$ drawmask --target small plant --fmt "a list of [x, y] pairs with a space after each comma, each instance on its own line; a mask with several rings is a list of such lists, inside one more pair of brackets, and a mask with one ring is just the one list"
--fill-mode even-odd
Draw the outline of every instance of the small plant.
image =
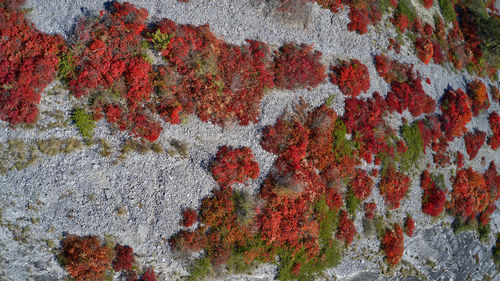
[[91, 114], [86, 113], [85, 109], [81, 108], [76, 108], [73, 112], [71, 116], [71, 119], [74, 124], [78, 127], [79, 131], [83, 137], [88, 138], [92, 138], [94, 134], [95, 124], [94, 118], [93, 118]]
[[475, 132], [469, 132], [464, 135], [464, 139], [466, 147], [467, 154], [469, 155], [469, 160], [473, 160], [476, 156], [479, 150], [485, 142], [486, 140], [486, 133], [478, 130], [477, 129], [473, 131]]
[[404, 252], [403, 231], [400, 225], [396, 224], [393, 229], [388, 229], [383, 237], [382, 242], [382, 248], [385, 253], [387, 261], [390, 265], [394, 265], [398, 264]]
[[405, 197], [407, 192], [409, 188], [410, 180], [407, 176], [399, 171], [396, 171], [393, 167], [389, 167], [386, 171], [385, 175], [383, 175], [380, 181], [379, 187], [381, 195], [384, 197], [385, 201], [389, 208], [394, 209], [399, 208], [401, 200]]
[[336, 235], [336, 239], [343, 241], [348, 245], [353, 241], [354, 236], [357, 232], [352, 220], [349, 219], [348, 214], [347, 212], [342, 210], [340, 213], [338, 228]]
[[431, 177], [430, 173], [426, 169], [421, 176], [421, 180], [420, 185], [423, 191], [422, 200], [422, 212], [428, 215], [435, 217], [441, 214], [444, 209], [446, 198], [446, 190], [444, 184], [444, 179], [443, 175], [436, 177]]
[[414, 232], [415, 227], [415, 223], [413, 219], [410, 215], [407, 215], [406, 219], [405, 217], [404, 227], [404, 231], [407, 236], [412, 237]]
[[499, 113], [494, 112], [490, 113], [490, 114], [488, 119], [490, 127], [493, 133], [493, 135], [488, 138], [488, 143], [491, 147], [494, 151], [495, 150], [499, 147], [500, 147], [500, 115], [497, 114]]
[[189, 281], [203, 280], [205, 278], [211, 275], [213, 271], [212, 265], [209, 260], [206, 256], [196, 259], [193, 264], [190, 268], [189, 272], [190, 274], [188, 278]]
[[121, 271], [126, 271], [131, 270], [133, 265], [135, 261], [133, 250], [130, 246], [117, 244], [115, 248], [115, 258], [112, 263], [112, 266], [114, 270], [118, 272]]
[[252, 152], [249, 148], [245, 148], [233, 149], [226, 146], [222, 146], [217, 153], [216, 159], [211, 166], [211, 171], [214, 178], [220, 185], [222, 187], [227, 187], [235, 183], [243, 183], [249, 179], [256, 179], [259, 174], [259, 167]]
[[195, 210], [191, 209], [187, 209], [183, 211], [183, 218], [181, 222], [181, 225], [185, 227], [191, 227], [197, 220], [197, 213]]
[[330, 78], [332, 83], [338, 85], [343, 94], [355, 97], [363, 92], [367, 92], [370, 87], [370, 79], [367, 67], [358, 60], [357, 59], [349, 61], [344, 61], [338, 66], [332, 64], [331, 69]]

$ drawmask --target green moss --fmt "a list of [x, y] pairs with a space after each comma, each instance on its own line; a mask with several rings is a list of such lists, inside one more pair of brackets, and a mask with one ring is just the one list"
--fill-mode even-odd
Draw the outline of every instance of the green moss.
[[407, 172], [411, 167], [415, 167], [417, 162], [424, 151], [423, 141], [420, 132], [417, 122], [414, 122], [411, 126], [407, 125], [403, 125], [401, 130], [403, 138], [408, 148], [407, 152], [402, 156], [401, 161], [401, 168]]
[[191, 281], [201, 280], [209, 276], [213, 273], [213, 270], [212, 265], [208, 257], [204, 256], [195, 260], [193, 264], [190, 268], [189, 270], [190, 276], [189, 274], [188, 280]]
[[150, 33], [148, 34], [151, 39], [153, 46], [157, 51], [161, 51], [165, 49], [166, 47], [170, 42], [170, 41], [174, 36], [174, 34], [170, 34], [162, 33], [158, 28], [154, 33]]
[[441, 12], [445, 21], [450, 23], [456, 20], [456, 15], [454, 7], [452, 2], [450, 1], [452, 0], [439, 0], [439, 6], [441, 10]]
[[416, 18], [416, 10], [411, 1], [409, 0], [399, 0], [398, 2], [398, 6], [396, 10], [396, 13], [399, 13], [406, 16], [408, 19], [411, 25]]
[[230, 257], [227, 263], [226, 262], [226, 267], [230, 272], [235, 274], [250, 273], [251, 269], [253, 268], [252, 263], [248, 264], [245, 260], [245, 254], [240, 252], [233, 252]]
[[253, 197], [248, 192], [241, 190], [243, 191], [235, 191], [233, 197], [234, 204], [235, 208], [235, 212], [237, 216], [240, 223], [242, 224], [246, 224], [250, 223], [253, 219], [255, 214], [254, 210], [255, 208], [255, 202]]
[[383, 216], [376, 216], [374, 219], [375, 230], [379, 238], [383, 237], [383, 236], [385, 232], [385, 224]]
[[335, 124], [335, 129], [333, 133], [334, 137], [334, 140], [332, 144], [332, 148], [336, 159], [341, 159], [347, 156], [351, 156], [355, 149], [359, 148], [359, 144], [352, 140], [346, 139], [347, 129], [343, 121], [338, 118]]
[[500, 266], [500, 233], [497, 233], [496, 236], [497, 236], [495, 248], [494, 246], [493, 250], [492, 257], [494, 261], [494, 263], [498, 266]]
[[78, 108], [73, 111], [71, 118], [72, 121], [78, 128], [83, 137], [88, 138], [89, 138], [93, 137], [94, 133], [95, 126], [95, 122], [92, 115], [88, 113], [87, 114], [83, 108]]
[[452, 226], [454, 233], [458, 233], [466, 231], [475, 231], [477, 228], [477, 221], [473, 220], [464, 221], [464, 220], [458, 217], [457, 216], [452, 224]]

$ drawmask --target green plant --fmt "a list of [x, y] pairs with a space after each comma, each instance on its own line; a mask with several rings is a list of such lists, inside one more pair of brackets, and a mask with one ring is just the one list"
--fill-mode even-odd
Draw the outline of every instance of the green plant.
[[444, 19], [448, 22], [452, 22], [456, 20], [456, 15], [454, 6], [451, 0], [439, 0], [439, 6]]
[[155, 49], [159, 51], [163, 51], [170, 42], [170, 41], [175, 35], [176, 34], [172, 34], [162, 33], [160, 29], [157, 29], [154, 33], [150, 33], [148, 34]]
[[403, 125], [401, 130], [403, 138], [405, 141], [408, 148], [406, 152], [402, 155], [401, 164], [402, 169], [406, 171], [410, 168], [415, 166], [418, 160], [424, 151], [424, 147], [422, 137], [417, 122], [415, 122], [411, 125], [406, 125], [408, 124]]
[[356, 197], [352, 188], [349, 188], [347, 192], [346, 201], [346, 208], [348, 212], [353, 218], [353, 220], [356, 216], [356, 214], [360, 207], [360, 199], [359, 199]]
[[493, 248], [493, 252], [492, 256], [495, 264], [498, 266], [500, 266], [500, 233], [497, 233], [497, 238], [495, 247]]
[[61, 80], [66, 83], [68, 79], [68, 76], [72, 76], [69, 78], [74, 78], [75, 76], [75, 67], [76, 63], [72, 53], [70, 52], [72, 51], [67, 51], [65, 52], [61, 52], [59, 55], [59, 62], [57, 72], [57, 78]]
[[398, 13], [402, 15], [406, 15], [406, 16], [411, 24], [416, 18], [416, 12], [415, 8], [410, 0], [399, 0], [398, 2], [398, 6], [396, 10], [396, 13]]
[[202, 280], [202, 279], [207, 277], [212, 274], [213, 270], [212, 265], [208, 257], [204, 256], [203, 257], [196, 259], [191, 267], [190, 266], [189, 272], [190, 274], [188, 278], [189, 281]]
[[78, 108], [73, 111], [71, 118], [72, 121], [78, 128], [83, 137], [87, 138], [91, 138], [94, 134], [95, 122], [91, 114], [87, 113], [86, 112], [83, 108]]
[[482, 227], [479, 223], [478, 226], [478, 228], [479, 238], [481, 242], [488, 243], [489, 241], [489, 236], [491, 232], [491, 227], [489, 223], [483, 226]]

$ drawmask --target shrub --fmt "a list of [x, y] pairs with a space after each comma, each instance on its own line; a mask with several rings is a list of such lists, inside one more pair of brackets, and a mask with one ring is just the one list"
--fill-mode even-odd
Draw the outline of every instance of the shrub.
[[86, 236], [82, 237], [74, 235], [69, 235], [62, 240], [62, 247], [60, 255], [62, 263], [69, 275], [73, 278], [80, 281], [89, 280], [104, 280], [105, 276], [111, 271], [112, 249], [102, 244], [99, 240], [97, 236]]
[[380, 181], [379, 187], [381, 195], [384, 197], [386, 203], [390, 209], [394, 209], [399, 208], [400, 202], [405, 196], [409, 188], [410, 179], [404, 174], [400, 172], [395, 170], [393, 167], [389, 167], [386, 171], [385, 175], [383, 175]]
[[433, 0], [423, 0], [424, 7], [427, 9], [430, 9], [433, 5]]
[[452, 0], [439, 0], [438, 2], [444, 19], [448, 22], [454, 22], [456, 19], [456, 15], [454, 5]]
[[197, 220], [198, 219], [196, 210], [191, 209], [187, 209], [183, 211], [183, 218], [180, 224], [182, 225], [180, 226], [188, 227], [192, 226]]
[[44, 89], [55, 77], [59, 61], [58, 54], [66, 49], [64, 42], [60, 36], [47, 35], [37, 30], [25, 17], [25, 12], [20, 9], [20, 5], [25, 1], [2, 1], [0, 8], [0, 33], [3, 38], [0, 43], [0, 119], [14, 125], [21, 123], [35, 123], [38, 113], [37, 106], [41, 98], [40, 94]]
[[396, 12], [392, 20], [392, 23], [398, 28], [399, 32], [403, 33], [403, 34], [405, 33], [407, 29], [409, 24], [409, 20], [407, 16], [408, 15], [403, 14], [400, 12]]
[[397, 223], [391, 231], [391, 229], [387, 230], [383, 237], [382, 242], [382, 248], [385, 253], [387, 261], [390, 265], [394, 265], [398, 264], [403, 254], [404, 251], [403, 230]]
[[353, 5], [350, 9], [349, 13], [349, 17], [350, 21], [348, 24], [348, 30], [351, 31], [355, 31], [362, 35], [366, 33], [367, 31], [367, 27], [370, 22], [367, 11], [366, 10], [362, 8], [358, 8]]
[[313, 50], [311, 45], [302, 44], [298, 46], [293, 43], [285, 43], [275, 54], [276, 57], [273, 64], [272, 69], [274, 76], [274, 82], [277, 87], [290, 90], [302, 88], [313, 88], [323, 82], [326, 77], [325, 70], [325, 66], [320, 61], [322, 54], [321, 52]]
[[432, 42], [429, 39], [421, 37], [417, 39], [415, 43], [416, 47], [417, 55], [422, 62], [426, 64], [428, 64], [433, 57], [433, 51], [434, 51]]
[[421, 174], [420, 185], [423, 191], [422, 198], [422, 212], [433, 217], [440, 215], [444, 209], [445, 204], [446, 200], [446, 190], [444, 184], [444, 178], [441, 176], [435, 179], [442, 179], [442, 181], [438, 181], [436, 184], [436, 180], [432, 178], [429, 172], [426, 170]]
[[86, 113], [85, 109], [81, 108], [76, 108], [73, 112], [71, 116], [71, 119], [76, 126], [78, 127], [79, 131], [84, 138], [92, 138], [94, 134], [95, 124], [95, 122], [91, 114]]
[[460, 89], [455, 91], [451, 90], [446, 91], [441, 103], [441, 110], [443, 113], [441, 117], [441, 122], [446, 138], [451, 140], [455, 137], [459, 137], [467, 131], [465, 125], [470, 121], [472, 117], [471, 106], [470, 98]]
[[133, 265], [135, 261], [133, 250], [130, 246], [117, 244], [115, 248], [115, 258], [112, 263], [112, 266], [115, 271], [126, 271], [131, 270]]
[[470, 167], [467, 169], [462, 169], [458, 170], [456, 175], [453, 179], [453, 190], [450, 205], [450, 207], [453, 213], [461, 217], [465, 220], [470, 220], [475, 218], [487, 205], [489, 200], [487, 187], [484, 179], [482, 175], [474, 171]]
[[157, 281], [155, 271], [150, 268], [148, 268], [141, 276], [140, 281]]
[[347, 245], [350, 245], [353, 240], [354, 236], [357, 232], [352, 220], [349, 219], [348, 214], [347, 212], [342, 210], [340, 213], [339, 223], [338, 228], [336, 235], [336, 239], [344, 241]]
[[485, 111], [489, 108], [489, 101], [487, 92], [486, 87], [480, 80], [474, 80], [467, 85], [467, 94], [472, 102], [472, 111], [474, 117], [480, 114]]
[[499, 147], [500, 147], [500, 116], [495, 112], [491, 112], [488, 119], [489, 121], [490, 129], [492, 130], [493, 134], [493, 135], [488, 138], [488, 143], [491, 147], [494, 151], [495, 150]]
[[486, 133], [478, 130], [474, 130], [474, 132], [469, 132], [464, 135], [464, 139], [466, 147], [467, 154], [469, 155], [469, 160], [473, 160], [476, 156], [478, 152], [478, 151], [484, 143], [486, 139]]
[[499, 87], [493, 86], [495, 85], [490, 85], [490, 89], [491, 95], [494, 101], [495, 101], [500, 104], [500, 92], [498, 88]]
[[215, 161], [211, 164], [211, 171], [214, 178], [219, 184], [222, 187], [227, 187], [235, 183], [243, 183], [249, 179], [256, 179], [259, 175], [259, 167], [252, 152], [249, 148], [245, 148], [233, 149], [226, 146], [222, 146], [217, 153]]
[[415, 223], [413, 219], [410, 215], [406, 215], [408, 216], [405, 218], [404, 226], [404, 230], [405, 234], [409, 237], [412, 237], [414, 232], [415, 227]]
[[354, 192], [354, 194], [359, 200], [363, 200], [369, 197], [371, 193], [373, 185], [373, 180], [368, 176], [366, 171], [361, 169], [356, 169], [356, 174], [353, 179], [349, 182], [349, 186]]
[[331, 68], [330, 78], [332, 83], [338, 85], [343, 94], [355, 97], [359, 95], [362, 92], [367, 92], [370, 87], [370, 79], [367, 67], [358, 60], [355, 59], [350, 61], [344, 61], [337, 66], [332, 65]]
[[377, 206], [375, 202], [371, 202], [369, 203], [364, 203], [365, 218], [370, 220], [374, 218], [374, 211], [375, 211]]

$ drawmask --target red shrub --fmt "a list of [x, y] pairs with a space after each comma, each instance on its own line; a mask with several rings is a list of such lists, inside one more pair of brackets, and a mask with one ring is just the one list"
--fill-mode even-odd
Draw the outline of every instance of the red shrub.
[[495, 150], [500, 146], [500, 117], [496, 112], [492, 112], [489, 116], [488, 120], [489, 120], [490, 129], [492, 130], [493, 134], [493, 135], [488, 138], [488, 143], [494, 151]]
[[441, 47], [438, 41], [434, 40], [432, 40], [433, 48], [433, 59], [435, 64], [442, 64], [445, 62], [445, 58], [441, 49]]
[[362, 92], [367, 92], [370, 87], [370, 79], [367, 67], [358, 60], [355, 59], [350, 61], [343, 61], [340, 65], [336, 66], [332, 65], [331, 68], [330, 78], [332, 83], [338, 85], [343, 94], [355, 97], [357, 96]]
[[415, 223], [411, 216], [408, 215], [405, 219], [404, 226], [404, 231], [407, 236], [412, 237], [414, 232], [415, 227]]
[[408, 109], [413, 116], [416, 117], [424, 114], [428, 114], [434, 112], [436, 104], [435, 100], [425, 93], [421, 85], [421, 78], [417, 78], [415, 79], [409, 79], [408, 82], [398, 82], [396, 81], [391, 84], [391, 92], [388, 93], [387, 98], [387, 103], [391, 111], [395, 111], [402, 113], [403, 110]]
[[368, 176], [366, 171], [361, 169], [356, 169], [356, 174], [353, 179], [349, 182], [349, 186], [353, 189], [355, 195], [357, 199], [363, 200], [369, 197], [371, 193], [373, 185], [373, 180]]
[[375, 202], [372, 202], [368, 203], [364, 203], [365, 218], [368, 219], [373, 219], [374, 217], [374, 211], [375, 211], [377, 206]]
[[136, 137], [140, 137], [148, 141], [152, 142], [157, 140], [162, 130], [161, 124], [150, 119], [151, 118], [142, 113], [136, 113], [128, 117], [128, 123], [131, 128], [131, 134]]
[[499, 87], [493, 86], [495, 85], [490, 85], [490, 89], [491, 95], [493, 99], [493, 101], [497, 101], [495, 102], [500, 103], [500, 92], [498, 88]]
[[388, 263], [392, 265], [398, 264], [403, 254], [404, 250], [404, 243], [403, 230], [397, 223], [392, 230], [387, 230], [382, 240], [382, 249], [384, 250], [386, 257]]
[[336, 235], [336, 239], [343, 241], [348, 245], [353, 241], [354, 236], [357, 232], [352, 220], [349, 219], [348, 214], [346, 211], [342, 210], [340, 213], [338, 228]]
[[456, 160], [455, 162], [458, 168], [462, 168], [464, 165], [464, 157], [462, 153], [458, 151], [457, 152], [456, 156]]
[[195, 210], [191, 209], [187, 209], [183, 211], [183, 218], [180, 224], [181, 226], [188, 227], [192, 226], [198, 219], [197, 213]]
[[306, 155], [306, 150], [309, 140], [309, 130], [298, 122], [294, 121], [285, 121], [281, 118], [272, 126], [266, 126], [263, 130], [262, 139], [260, 144], [263, 149], [274, 154], [283, 154], [290, 150], [296, 152], [296, 158], [302, 158]]
[[367, 31], [367, 27], [370, 22], [367, 11], [365, 9], [361, 8], [357, 8], [352, 5], [350, 9], [349, 14], [350, 23], [348, 23], [348, 30], [351, 31], [356, 31], [360, 34], [365, 34]]
[[423, 191], [422, 200], [422, 212], [433, 217], [440, 215], [444, 209], [446, 198], [446, 190], [443, 190], [442, 187], [438, 187], [431, 177], [428, 171], [426, 170], [422, 173], [421, 178], [420, 185]]
[[433, 47], [432, 43], [429, 39], [421, 37], [415, 41], [416, 47], [417, 55], [422, 62], [426, 64], [428, 64], [433, 57]]
[[395, 14], [392, 20], [392, 23], [398, 28], [400, 32], [404, 34], [409, 25], [409, 21], [406, 15], [398, 12], [398, 13]]
[[47, 35], [37, 30], [25, 17], [25, 11], [18, 10], [23, 1], [17, 1], [3, 1], [0, 5], [0, 44], [0, 86], [0, 119], [12, 124], [25, 123], [32, 123], [36, 121], [38, 111], [37, 106], [41, 98], [40, 94], [49, 83], [54, 79], [59, 60], [57, 55], [66, 48], [60, 36]]
[[486, 133], [478, 130], [473, 131], [475, 132], [469, 132], [464, 135], [464, 139], [466, 147], [467, 153], [469, 156], [469, 160], [473, 160], [476, 156], [478, 152], [478, 151], [484, 143], [486, 139]]
[[328, 206], [329, 206], [331, 210], [339, 210], [343, 205], [342, 195], [340, 192], [333, 188], [328, 188], [326, 191], [326, 202]]
[[441, 117], [441, 122], [443, 131], [447, 139], [452, 139], [455, 137], [459, 137], [468, 130], [464, 126], [470, 121], [472, 117], [471, 106], [471, 102], [469, 97], [460, 89], [455, 91], [451, 90], [446, 91], [441, 103], [441, 110], [443, 113]]
[[433, 0], [423, 0], [424, 7], [427, 9], [430, 9], [431, 8], [433, 4]]
[[471, 100], [472, 104], [472, 111], [474, 117], [480, 114], [485, 111], [489, 108], [489, 101], [487, 92], [486, 87], [480, 80], [476, 80], [471, 82], [467, 85], [467, 93]]
[[62, 240], [62, 251], [61, 249], [62, 262], [68, 274], [73, 278], [79, 281], [92, 280], [104, 280], [106, 272], [111, 269], [112, 253], [112, 249], [102, 244], [99, 240], [97, 236], [88, 236], [82, 237], [74, 235], [69, 235]]
[[118, 244], [115, 248], [115, 258], [112, 263], [112, 266], [115, 271], [126, 271], [131, 270], [133, 265], [135, 261], [133, 250], [130, 246], [125, 245], [125, 246]]
[[457, 175], [453, 179], [453, 189], [450, 207], [453, 212], [466, 220], [475, 218], [488, 204], [489, 200], [488, 191], [485, 180], [482, 175], [474, 171], [470, 167], [467, 169], [461, 169], [457, 171]]
[[479, 221], [482, 226], [486, 225], [490, 221], [490, 216], [496, 208], [496, 202], [500, 197], [500, 177], [497, 172], [495, 163], [492, 160], [488, 169], [484, 174], [484, 178], [488, 190], [489, 198], [489, 202], [487, 208], [481, 212], [479, 217]]
[[431, 144], [436, 143], [437, 143], [440, 138], [442, 133], [440, 129], [441, 125], [439, 121], [436, 117], [432, 116], [429, 116], [424, 119], [421, 119], [417, 121], [421, 137], [422, 137], [424, 148], [431, 146]]
[[222, 146], [217, 153], [215, 161], [211, 164], [211, 171], [214, 178], [219, 184], [222, 187], [227, 187], [235, 183], [243, 183], [249, 179], [256, 179], [259, 175], [259, 167], [251, 150], [245, 147], [243, 148], [233, 149], [226, 146]]
[[385, 201], [389, 208], [394, 209], [399, 208], [400, 202], [405, 196], [409, 188], [410, 180], [406, 175], [401, 172], [397, 171], [391, 166], [382, 177], [379, 184], [380, 194], [384, 197]]
[[334, 139], [333, 133], [335, 129], [335, 123], [337, 119], [337, 115], [335, 111], [325, 105], [322, 105], [314, 110], [310, 113], [306, 124], [310, 131], [309, 140], [307, 147], [307, 157], [318, 170], [322, 170], [334, 160], [332, 160], [333, 154], [331, 153], [332, 147], [332, 143]]
[[143, 273], [140, 279], [140, 281], [157, 281], [155, 271], [150, 268]]
[[326, 74], [325, 75], [326, 68], [320, 61], [322, 54], [321, 52], [313, 50], [311, 45], [302, 44], [298, 46], [293, 43], [285, 43], [279, 50], [275, 52], [276, 57], [273, 64], [272, 69], [274, 76], [274, 82], [277, 87], [292, 90], [302, 88], [312, 88], [317, 86], [325, 80]]

